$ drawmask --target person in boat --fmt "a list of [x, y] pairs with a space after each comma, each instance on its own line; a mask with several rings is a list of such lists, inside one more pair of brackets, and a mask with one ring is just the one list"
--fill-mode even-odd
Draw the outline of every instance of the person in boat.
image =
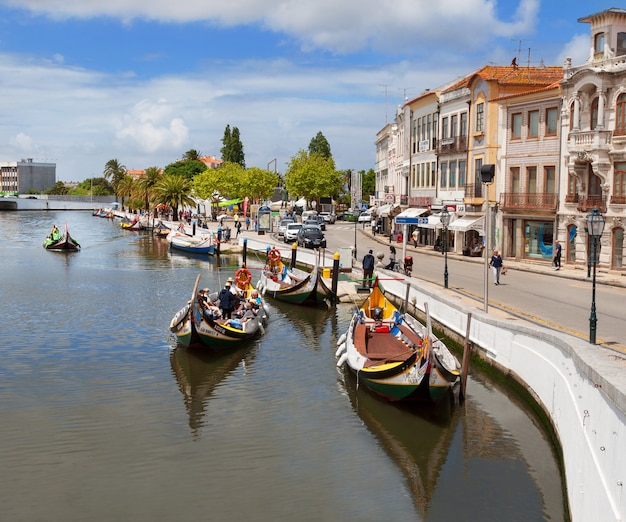
[[61, 235], [57, 226], [55, 225], [57, 224], [53, 224], [49, 237], [51, 240], [56, 241], [60, 239], [61, 237]]
[[219, 302], [219, 307], [221, 311], [222, 316], [226, 319], [230, 319], [232, 313], [237, 307], [239, 303], [239, 299], [237, 295], [232, 292], [231, 288], [232, 286], [230, 281], [226, 281], [224, 288], [220, 292], [218, 296]]
[[254, 289], [251, 293], [251, 295], [249, 299], [249, 301], [252, 305], [253, 309], [259, 309], [262, 303], [258, 290]]

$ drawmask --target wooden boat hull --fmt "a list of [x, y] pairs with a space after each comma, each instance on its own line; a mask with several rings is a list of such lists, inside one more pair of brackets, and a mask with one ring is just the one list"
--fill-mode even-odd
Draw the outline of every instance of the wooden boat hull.
[[54, 233], [54, 237], [49, 236], [44, 240], [43, 247], [48, 250], [59, 251], [77, 251], [81, 248], [79, 243], [74, 239], [70, 235], [66, 223], [65, 231], [62, 235], [58, 236], [58, 231]]
[[[460, 374], [456, 365], [452, 371], [442, 362], [444, 350], [449, 354], [444, 344], [426, 333], [426, 328], [413, 318], [407, 315], [403, 315], [386, 299], [380, 286], [377, 281], [372, 292], [354, 315], [347, 331], [340, 340], [337, 356], [340, 356], [338, 366], [344, 365], [355, 374], [359, 383], [363, 383], [368, 389], [390, 401], [437, 401], [458, 379]], [[438, 358], [434, 356], [433, 342], [438, 343], [438, 352], [443, 355]]]
[[257, 285], [260, 291], [265, 295], [269, 295], [273, 298], [286, 303], [315, 305], [324, 304], [329, 296], [329, 293], [321, 278], [316, 267], [310, 272], [305, 271], [297, 268], [287, 269], [281, 262], [274, 271], [268, 266], [262, 273], [260, 279]]
[[173, 231], [167, 235], [167, 239], [172, 249], [194, 254], [209, 255], [214, 255], [215, 251], [215, 247], [212, 238], [198, 238], [177, 232]]

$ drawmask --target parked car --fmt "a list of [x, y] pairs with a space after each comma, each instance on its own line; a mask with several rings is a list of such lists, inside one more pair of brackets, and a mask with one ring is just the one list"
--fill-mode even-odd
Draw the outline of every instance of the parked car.
[[283, 237], [288, 225], [295, 222], [294, 221], [294, 220], [290, 218], [284, 218], [280, 223], [278, 229], [278, 235], [279, 237]]
[[337, 218], [337, 217], [334, 213], [328, 212], [320, 212], [320, 214], [319, 215], [323, 217], [325, 222], [330, 224], [334, 224]]
[[306, 248], [326, 248], [326, 240], [320, 228], [318, 227], [303, 226], [299, 231], [297, 237], [297, 242], [298, 246], [303, 246]]
[[372, 219], [372, 215], [371, 211], [367, 210], [359, 215], [358, 220], [359, 223], [363, 223], [370, 224]]
[[319, 215], [315, 216], [315, 218], [316, 222], [317, 221], [322, 231], [325, 231], [326, 229], [326, 222], [323, 216]]
[[299, 230], [303, 227], [302, 223], [293, 222], [293, 223], [288, 224], [286, 229], [284, 233], [284, 241], [287, 243], [292, 243], [296, 241]]
[[312, 219], [314, 218], [303, 221], [303, 226], [312, 227], [317, 227], [321, 229], [320, 225], [317, 219]]

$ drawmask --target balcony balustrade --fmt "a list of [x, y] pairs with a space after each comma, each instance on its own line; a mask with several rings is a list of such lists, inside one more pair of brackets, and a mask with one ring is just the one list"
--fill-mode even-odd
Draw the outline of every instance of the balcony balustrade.
[[584, 196], [580, 195], [578, 201], [577, 210], [581, 212], [588, 212], [597, 207], [600, 213], [606, 213], [607, 208], [606, 203], [606, 196], [592, 195]]
[[502, 209], [507, 210], [556, 210], [557, 204], [557, 194], [553, 193], [510, 193], [502, 193], [500, 196], [500, 205]]
[[467, 136], [457, 136], [452, 138], [447, 138], [439, 140], [437, 147], [437, 154], [448, 154], [466, 152], [467, 150]]

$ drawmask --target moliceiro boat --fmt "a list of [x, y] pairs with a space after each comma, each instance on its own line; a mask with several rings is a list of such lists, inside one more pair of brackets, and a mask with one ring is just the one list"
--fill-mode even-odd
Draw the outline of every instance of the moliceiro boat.
[[232, 299], [237, 305], [228, 318], [224, 312], [225, 303], [219, 297], [218, 292], [211, 293], [208, 288], [198, 291], [201, 274], [197, 277], [191, 300], [175, 315], [170, 324], [170, 329], [176, 337], [178, 343], [187, 346], [198, 346], [219, 349], [235, 349], [260, 334], [264, 333], [264, 326], [268, 320], [268, 313], [265, 304], [251, 284], [251, 274], [245, 267], [235, 273], [235, 281], [232, 285], [227, 282], [225, 286], [233, 295]]
[[293, 267], [289, 268], [283, 264], [279, 249], [270, 249], [267, 255], [267, 263], [256, 286], [264, 296], [269, 295], [278, 300], [295, 304], [309, 304], [313, 305], [324, 304], [330, 295], [330, 291], [319, 274], [317, 263], [310, 272]]
[[76, 251], [80, 249], [80, 244], [70, 236], [67, 223], [65, 226], [65, 232], [61, 234], [56, 225], [54, 225], [50, 234], [46, 238], [43, 245], [47, 250], [64, 251]]
[[338, 341], [337, 366], [346, 365], [357, 377], [357, 381], [364, 384], [373, 392], [391, 401], [404, 401], [411, 400], [436, 401], [460, 379], [460, 365], [445, 345], [433, 335], [430, 326], [426, 327], [407, 314], [403, 314], [387, 299], [377, 278], [371, 293], [353, 316], [347, 331]]

